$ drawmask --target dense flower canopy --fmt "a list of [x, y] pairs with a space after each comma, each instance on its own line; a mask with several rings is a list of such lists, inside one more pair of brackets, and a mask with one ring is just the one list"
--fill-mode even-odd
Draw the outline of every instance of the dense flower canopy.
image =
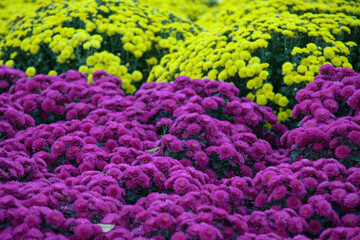
[[360, 81], [359, 23], [360, 7], [359, 2], [338, 0], [333, 1], [233, 0], [226, 1], [200, 0], [134, 0], [14, 0], [14, 5], [0, 3], [0, 238], [5, 240], [20, 239], [95, 239], [99, 240], [114, 239], [193, 239], [280, 240], [336, 239], [355, 240], [360, 236]]

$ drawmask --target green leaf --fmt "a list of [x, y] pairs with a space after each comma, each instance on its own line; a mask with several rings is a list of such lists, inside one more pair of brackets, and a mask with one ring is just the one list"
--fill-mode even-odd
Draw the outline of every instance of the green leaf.
[[96, 224], [98, 225], [102, 228], [102, 232], [105, 233], [106, 233], [112, 230], [115, 226], [114, 224]]
[[155, 148], [147, 150], [146, 151], [150, 153], [154, 153], [160, 148], [158, 147]]

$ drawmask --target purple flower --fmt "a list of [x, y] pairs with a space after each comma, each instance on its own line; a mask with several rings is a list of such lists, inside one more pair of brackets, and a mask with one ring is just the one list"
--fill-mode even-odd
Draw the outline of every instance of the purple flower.
[[64, 223], [65, 219], [62, 213], [56, 210], [51, 210], [46, 213], [45, 218], [48, 223], [54, 226], [59, 227]]
[[216, 190], [216, 191], [212, 193], [212, 199], [216, 204], [223, 205], [229, 201], [229, 195], [226, 191], [222, 190]]
[[288, 192], [285, 186], [278, 186], [273, 190], [271, 196], [272, 194], [273, 198], [277, 200], [280, 199], [284, 198], [288, 193]]
[[174, 234], [173, 234], [171, 238], [171, 240], [185, 240], [187, 239], [186, 235], [182, 232], [178, 232]]
[[308, 227], [308, 231], [313, 234], [317, 234], [321, 232], [322, 227], [320, 222], [318, 221], [313, 220], [309, 222]]
[[221, 145], [218, 150], [218, 154], [220, 159], [230, 159], [234, 156], [235, 152], [235, 148], [230, 144], [226, 144], [228, 143]]
[[329, 217], [331, 213], [332, 207], [330, 203], [325, 200], [321, 200], [316, 204], [317, 210], [318, 215], [326, 217]]
[[156, 218], [156, 222], [158, 226], [159, 227], [165, 229], [171, 228], [174, 224], [174, 219], [170, 214], [166, 213], [160, 213]]
[[30, 229], [31, 228], [40, 228], [41, 220], [38, 216], [31, 214], [27, 216], [26, 216], [24, 220], [24, 223], [28, 225]]
[[335, 156], [340, 159], [343, 159], [348, 157], [351, 151], [351, 150], [348, 146], [342, 145], [337, 147], [336, 146], [335, 152]]
[[300, 208], [301, 204], [301, 202], [298, 198], [294, 196], [291, 196], [287, 198], [286, 202], [286, 206], [293, 209], [297, 209]]
[[199, 237], [204, 240], [213, 240], [218, 239], [218, 237], [216, 229], [212, 226], [208, 224], [205, 224], [201, 226], [199, 232]]
[[352, 130], [354, 131], [349, 132], [348, 136], [349, 140], [358, 145], [360, 145], [360, 131]]
[[189, 135], [193, 135], [199, 133], [201, 129], [199, 125], [195, 123], [193, 123], [189, 125], [188, 124], [187, 131]]
[[190, 184], [188, 180], [185, 178], [181, 177], [176, 179], [173, 185], [173, 187], [176, 193], [180, 193], [182, 194], [186, 193], [187, 189]]
[[93, 231], [90, 224], [86, 223], [84, 224], [80, 224], [74, 227], [75, 238], [76, 237], [80, 239], [86, 239], [90, 238], [93, 234]]
[[201, 106], [206, 110], [217, 110], [218, 108], [218, 103], [214, 100], [210, 98], [204, 98], [204, 100], [202, 102]]
[[344, 199], [344, 205], [348, 208], [353, 208], [357, 207], [360, 203], [360, 199], [358, 194], [356, 193], [349, 193], [351, 194], [347, 194]]
[[195, 160], [197, 165], [201, 168], [206, 168], [208, 166], [209, 160], [209, 159], [206, 153], [202, 151], [198, 151], [194, 154], [194, 158]]
[[305, 204], [300, 207], [299, 214], [300, 216], [306, 219], [310, 218], [314, 213], [314, 210], [311, 204]]
[[360, 219], [358, 215], [354, 214], [348, 214], [344, 215], [341, 219], [341, 222], [343, 226], [348, 227], [354, 227], [358, 226], [359, 222], [360, 224]]

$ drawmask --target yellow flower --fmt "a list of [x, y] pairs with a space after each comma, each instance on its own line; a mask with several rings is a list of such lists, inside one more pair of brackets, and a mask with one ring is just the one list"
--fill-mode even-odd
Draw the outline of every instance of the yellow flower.
[[52, 71], [49, 71], [48, 75], [51, 75], [56, 76], [59, 74], [54, 70], [50, 70]]
[[25, 73], [26, 73], [28, 77], [31, 77], [35, 75], [36, 73], [36, 69], [33, 67], [29, 67], [27, 68]]
[[252, 100], [250, 101], [254, 101], [255, 97], [254, 94], [250, 93], [249, 93], [245, 96], [250, 99]]
[[285, 107], [289, 102], [290, 101], [286, 98], [288, 97], [283, 96], [281, 97], [280, 98], [278, 104], [283, 107]]
[[268, 92], [272, 92], [273, 90], [273, 85], [271, 83], [267, 83], [265, 84], [264, 84], [262, 88], [263, 92], [266, 92], [264, 93]]
[[212, 69], [208, 74], [208, 78], [212, 80], [216, 80], [217, 78], [218, 70], [214, 69]]
[[313, 43], [310, 43], [306, 45], [307, 49], [309, 49], [309, 50], [314, 52], [315, 51], [317, 50], [317, 46]]
[[339, 56], [334, 57], [332, 60], [331, 58], [331, 63], [336, 67], [340, 67], [342, 63], [342, 62]]
[[253, 80], [249, 80], [246, 85], [247, 88], [249, 89], [253, 89], [255, 86], [255, 81]]
[[279, 112], [277, 116], [279, 121], [279, 122], [283, 122], [287, 120], [288, 118], [288, 114], [285, 112]]
[[292, 63], [288, 62], [287, 62], [283, 64], [282, 69], [282, 73], [285, 74], [290, 74], [291, 70], [292, 72], [293, 67]]
[[85, 74], [87, 74], [89, 69], [88, 68], [87, 66], [83, 65], [79, 67], [79, 71]]
[[14, 61], [13, 60], [9, 60], [5, 62], [5, 65], [9, 67], [13, 67], [14, 65]]
[[141, 72], [139, 71], [135, 71], [132, 73], [132, 77], [135, 82], [138, 82], [142, 80], [143, 76]]
[[223, 81], [227, 79], [228, 75], [227, 71], [225, 70], [224, 70], [220, 72], [218, 76], [218, 80]]
[[266, 95], [262, 94], [260, 96], [259, 94], [256, 98], [256, 103], [261, 106], [262, 106], [266, 105], [268, 100], [267, 99]]
[[297, 68], [297, 71], [300, 73], [305, 73], [307, 71], [307, 67], [303, 65], [299, 65]]
[[269, 74], [267, 71], [264, 70], [260, 72], [259, 77], [264, 80], [266, 80]]

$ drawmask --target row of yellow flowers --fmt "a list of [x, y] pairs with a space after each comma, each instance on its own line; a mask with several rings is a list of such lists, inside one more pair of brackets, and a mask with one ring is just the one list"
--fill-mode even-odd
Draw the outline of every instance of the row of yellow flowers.
[[[123, 87], [129, 93], [133, 93], [145, 81], [171, 81], [179, 75], [231, 82], [240, 88], [241, 93], [259, 104], [272, 107], [282, 122], [291, 117], [291, 109], [295, 102], [294, 97], [296, 90], [313, 81], [321, 65], [329, 63], [337, 67], [348, 67], [360, 70], [360, 51], [356, 43], [360, 41], [360, 4], [354, 1], [334, 0], [326, 0], [309, 2], [300, 0], [233, 0], [217, 2], [210, 0], [182, 0], [175, 4], [168, 0], [117, 1], [113, 0], [79, 0], [75, 1], [45, 0], [36, 0], [33, 5], [21, 0], [16, 0], [33, 8], [37, 4], [38, 10], [34, 12], [28, 12], [18, 17], [8, 17], [8, 22], [0, 22], [0, 34], [3, 38], [0, 44], [0, 63], [26, 70], [29, 76], [38, 73], [47, 73], [54, 74], [71, 69], [76, 69], [90, 76], [96, 70], [103, 69], [121, 78], [124, 83]], [[15, 26], [10, 30], [3, 25]]]

